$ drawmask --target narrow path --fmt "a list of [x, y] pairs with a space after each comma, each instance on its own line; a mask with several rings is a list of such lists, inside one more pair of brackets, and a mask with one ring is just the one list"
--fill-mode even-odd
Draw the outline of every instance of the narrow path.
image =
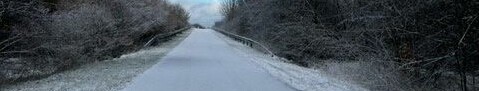
[[132, 83], [123, 90], [128, 91], [295, 91], [294, 89], [285, 84], [273, 77], [264, 70], [253, 63], [249, 59], [239, 55], [234, 49], [223, 40], [218, 37], [213, 30], [207, 29], [196, 29], [181, 43], [168, 54], [157, 64], [134, 79]]

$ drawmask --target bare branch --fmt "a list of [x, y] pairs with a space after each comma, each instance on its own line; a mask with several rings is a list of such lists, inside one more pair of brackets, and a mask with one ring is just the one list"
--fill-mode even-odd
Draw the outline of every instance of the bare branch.
[[471, 28], [471, 26], [476, 20], [478, 16], [477, 13], [468, 25], [467, 29], [466, 30], [460, 39], [458, 43], [458, 45], [459, 45], [463, 44], [464, 46], [464, 41], [463, 43], [464, 39]]

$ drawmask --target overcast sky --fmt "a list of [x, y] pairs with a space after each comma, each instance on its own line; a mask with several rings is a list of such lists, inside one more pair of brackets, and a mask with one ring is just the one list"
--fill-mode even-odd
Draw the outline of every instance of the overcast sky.
[[223, 18], [222, 17], [222, 16], [219, 12], [220, 7], [220, 0], [168, 0], [171, 1], [173, 3], [178, 3], [182, 5], [190, 14], [191, 17], [189, 22], [193, 24], [198, 23], [204, 26], [213, 26], [214, 24], [214, 22], [218, 21]]

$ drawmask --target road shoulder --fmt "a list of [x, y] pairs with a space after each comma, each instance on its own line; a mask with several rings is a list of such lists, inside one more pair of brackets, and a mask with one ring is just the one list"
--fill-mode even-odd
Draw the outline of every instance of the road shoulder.
[[257, 64], [277, 79], [287, 84], [292, 87], [301, 91], [368, 91], [368, 90], [358, 85], [354, 84], [349, 81], [342, 80], [325, 74], [328, 73], [317, 69], [307, 68], [292, 64], [293, 63], [287, 63], [290, 61], [283, 58], [276, 57], [272, 57], [240, 43], [228, 37], [223, 35], [220, 33], [215, 33], [223, 39], [231, 46], [235, 49], [237, 53], [246, 58], [249, 58], [252, 62]]
[[119, 58], [112, 59], [90, 64], [84, 65], [76, 69], [67, 71], [61, 73], [55, 74], [49, 77], [43, 79], [12, 84], [0, 85], [0, 91], [115, 91], [120, 90], [133, 80], [133, 78], [145, 71], [160, 61], [161, 58], [163, 57], [175, 47], [182, 41], [190, 34], [192, 30], [188, 30], [183, 33], [171, 38], [171, 40], [166, 41], [154, 47], [146, 48], [136, 52], [124, 55]]

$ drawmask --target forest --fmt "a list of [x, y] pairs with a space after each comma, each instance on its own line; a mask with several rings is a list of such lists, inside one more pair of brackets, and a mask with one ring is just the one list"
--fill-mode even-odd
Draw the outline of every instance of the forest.
[[123, 54], [135, 51], [141, 48], [146, 41], [157, 34], [167, 33], [190, 25], [188, 23], [189, 15], [179, 4], [172, 4], [164, 0], [0, 0], [0, 84], [9, 83], [44, 77], [58, 72], [74, 68], [81, 65], [99, 61], [118, 57]]
[[311, 68], [328, 70], [333, 74], [337, 74], [344, 79], [353, 80], [371, 90], [388, 91], [476, 91], [479, 86], [477, 79], [479, 75], [479, 25], [477, 20], [479, 12], [479, 0], [224, 0], [222, 12], [225, 18], [221, 21], [216, 23], [215, 27], [256, 40], [266, 45], [277, 55], [292, 60], [294, 64]]

